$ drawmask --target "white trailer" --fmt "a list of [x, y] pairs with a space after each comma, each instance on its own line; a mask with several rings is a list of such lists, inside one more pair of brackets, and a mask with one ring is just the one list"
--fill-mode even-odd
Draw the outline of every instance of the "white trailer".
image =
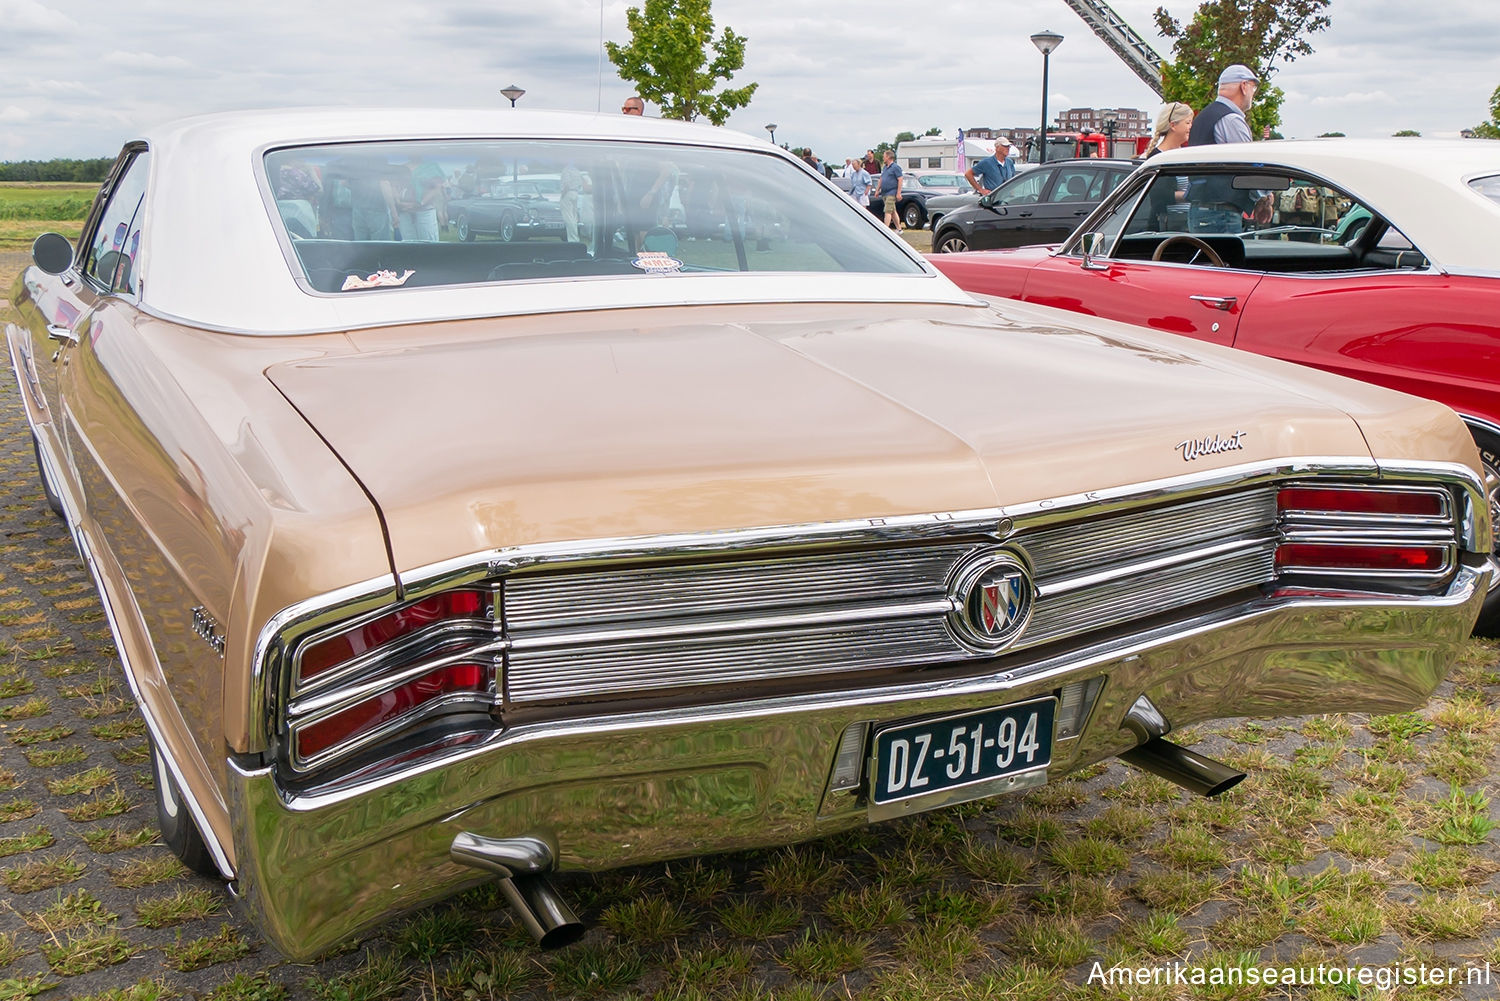
[[[895, 161], [905, 170], [937, 170], [952, 172], [957, 169], [957, 139], [941, 136], [926, 136], [898, 144]], [[992, 140], [965, 137], [966, 162], [969, 167], [976, 160], [992, 155], [994, 145]]]

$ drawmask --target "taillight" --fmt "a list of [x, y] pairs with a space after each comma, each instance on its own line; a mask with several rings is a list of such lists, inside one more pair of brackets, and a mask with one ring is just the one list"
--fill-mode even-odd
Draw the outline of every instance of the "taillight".
[[1326, 484], [1304, 482], [1283, 486], [1276, 496], [1281, 534], [1274, 558], [1278, 574], [1365, 581], [1359, 586], [1412, 591], [1440, 586], [1443, 577], [1454, 568], [1457, 554], [1452, 498], [1446, 489], [1430, 486]]
[[1282, 488], [1278, 493], [1278, 510], [1284, 513], [1292, 512], [1308, 514], [1353, 515], [1386, 515], [1433, 518], [1444, 518], [1447, 511], [1447, 496], [1441, 491], [1374, 490], [1365, 488], [1329, 487], [1301, 485]]
[[1292, 569], [1351, 570], [1369, 572], [1436, 572], [1445, 569], [1447, 547], [1423, 546], [1385, 546], [1333, 543], [1287, 543], [1278, 547], [1276, 555], [1277, 570]]
[[344, 664], [367, 652], [401, 637], [410, 635], [447, 620], [484, 618], [491, 598], [487, 591], [451, 591], [437, 594], [338, 634], [306, 646], [299, 655], [297, 674], [299, 680], [306, 681]]
[[435, 593], [390, 610], [368, 615], [317, 635], [294, 652], [293, 672], [283, 696], [282, 717], [289, 762], [297, 771], [318, 768], [416, 733], [436, 718], [464, 714], [486, 726], [485, 715], [493, 708], [500, 683], [500, 633], [492, 614], [496, 591], [470, 588]]
[[454, 664], [443, 667], [307, 725], [297, 729], [297, 753], [300, 759], [311, 759], [337, 745], [356, 740], [453, 694], [486, 694], [490, 686], [491, 668], [477, 664]]

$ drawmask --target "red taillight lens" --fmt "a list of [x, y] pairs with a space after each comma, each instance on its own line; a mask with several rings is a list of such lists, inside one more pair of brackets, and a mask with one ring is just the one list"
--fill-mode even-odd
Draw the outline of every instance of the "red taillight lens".
[[1385, 546], [1361, 544], [1312, 543], [1284, 543], [1276, 551], [1276, 569], [1351, 570], [1373, 572], [1403, 572], [1440, 571], [1445, 565], [1447, 548], [1424, 546]]
[[488, 668], [474, 664], [455, 664], [438, 669], [392, 690], [366, 700], [325, 719], [301, 729], [297, 735], [297, 754], [304, 759], [313, 757], [334, 746], [397, 718], [440, 697], [459, 692], [483, 693], [488, 689]]
[[1341, 487], [1293, 486], [1282, 488], [1278, 493], [1278, 509], [1282, 512], [1300, 512], [1312, 514], [1339, 514], [1413, 516], [1440, 518], [1446, 514], [1443, 494], [1430, 491], [1409, 491], [1375, 490]]
[[452, 591], [435, 595], [366, 623], [356, 628], [310, 645], [301, 654], [298, 670], [298, 679], [305, 680], [346, 662], [371, 649], [446, 619], [484, 618], [490, 599], [489, 593], [481, 591]]

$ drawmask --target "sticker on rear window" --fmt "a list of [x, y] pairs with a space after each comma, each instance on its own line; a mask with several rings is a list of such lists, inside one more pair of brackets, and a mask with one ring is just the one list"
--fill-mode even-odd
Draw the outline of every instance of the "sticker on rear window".
[[414, 274], [414, 270], [409, 269], [398, 276], [393, 270], [384, 270], [378, 271], [364, 278], [354, 275], [347, 276], [340, 290], [362, 289], [389, 286], [401, 286]]
[[642, 251], [631, 262], [633, 266], [649, 273], [668, 273], [680, 271], [684, 263], [664, 252], [648, 251]]

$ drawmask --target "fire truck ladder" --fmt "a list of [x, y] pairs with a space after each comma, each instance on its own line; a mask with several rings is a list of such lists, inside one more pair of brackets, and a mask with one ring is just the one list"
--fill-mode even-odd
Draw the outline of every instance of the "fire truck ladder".
[[1161, 71], [1162, 57], [1102, 0], [1064, 0], [1103, 41], [1160, 97], [1162, 93]]

